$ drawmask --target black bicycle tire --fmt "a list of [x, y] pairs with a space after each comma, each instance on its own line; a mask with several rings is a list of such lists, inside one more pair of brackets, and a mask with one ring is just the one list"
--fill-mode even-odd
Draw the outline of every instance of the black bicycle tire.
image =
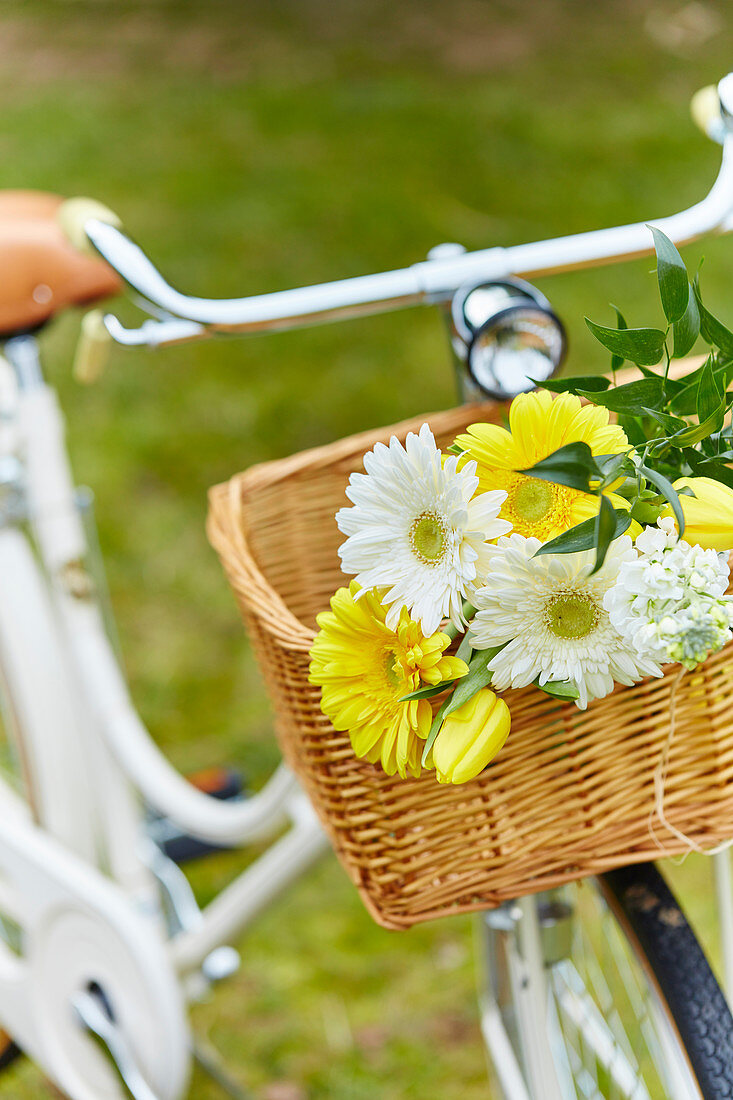
[[681, 907], [655, 864], [638, 865], [616, 869], [599, 876], [599, 884], [608, 903], [624, 930], [631, 946], [655, 988], [678, 1038], [693, 1076], [704, 1100], [733, 1100], [733, 1016], [705, 954]]

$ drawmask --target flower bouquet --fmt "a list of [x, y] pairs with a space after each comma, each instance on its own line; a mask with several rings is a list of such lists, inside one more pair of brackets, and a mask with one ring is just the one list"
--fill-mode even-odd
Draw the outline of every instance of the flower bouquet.
[[[211, 491], [208, 529], [234, 590], [274, 706], [276, 731], [285, 758], [308, 793], [340, 859], [376, 921], [394, 930], [449, 913], [474, 910], [629, 862], [720, 844], [733, 834], [733, 670], [726, 552], [733, 546], [733, 457], [728, 390], [733, 379], [733, 334], [706, 310], [673, 245], [656, 233], [659, 285], [667, 324], [660, 328], [590, 327], [612, 355], [612, 376], [562, 378], [515, 399], [509, 410], [494, 402], [446, 410], [252, 468]], [[700, 337], [711, 352], [696, 369], [669, 361], [686, 355]], [[634, 378], [617, 373], [624, 360], [639, 366]]]
[[[343, 572], [355, 578], [335, 593], [311, 650], [311, 682], [322, 688], [322, 709], [337, 730], [348, 731], [355, 754], [405, 778], [430, 768], [440, 783], [463, 783], [476, 777], [502, 748], [511, 727], [511, 703], [500, 693], [529, 686], [584, 709], [621, 686], [660, 676], [670, 661], [692, 671], [733, 638], [733, 597], [726, 595], [729, 581], [728, 553], [733, 547], [733, 443], [729, 413], [733, 398], [733, 335], [707, 311], [674, 245], [654, 228], [659, 288], [668, 328], [628, 328], [620, 312], [616, 329], [586, 323], [611, 354], [614, 380], [594, 375], [546, 381], [540, 391], [519, 394], [508, 409], [508, 427], [474, 422], [441, 454], [427, 422], [402, 445], [395, 436], [364, 454], [364, 473], [353, 473], [346, 493], [352, 505], [337, 511], [336, 522], [345, 539], [339, 550]], [[670, 359], [688, 352], [700, 334], [711, 350], [700, 368], [678, 379], [670, 375]], [[625, 359], [639, 366], [639, 379], [616, 385], [614, 375]]]

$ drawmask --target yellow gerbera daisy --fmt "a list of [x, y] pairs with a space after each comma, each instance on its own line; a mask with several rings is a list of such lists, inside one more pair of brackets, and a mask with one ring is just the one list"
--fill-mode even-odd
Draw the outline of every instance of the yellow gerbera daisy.
[[436, 632], [426, 639], [419, 626], [403, 607], [396, 630], [388, 629], [385, 622], [387, 608], [380, 602], [385, 592], [378, 590], [361, 593], [358, 584], [351, 582], [349, 588], [340, 588], [331, 599], [331, 610], [319, 614], [317, 621], [320, 629], [311, 648], [310, 682], [322, 686], [321, 708], [337, 730], [348, 731], [355, 753], [373, 763], [379, 762], [386, 773], [419, 776], [421, 769], [422, 741], [426, 738], [432, 723], [432, 709], [429, 699], [400, 701], [402, 697], [423, 686], [434, 685], [466, 674], [469, 668], [461, 659], [443, 653], [451, 641], [446, 633]]
[[[509, 411], [510, 431], [496, 425], [483, 423], [473, 424], [454, 441], [472, 459], [476, 460], [480, 491], [504, 489], [508, 496], [498, 514], [512, 524], [513, 532], [545, 542], [579, 523], [596, 515], [599, 507], [599, 498], [571, 488], [524, 475], [516, 471], [531, 467], [561, 447], [573, 442], [585, 442], [594, 455], [617, 454], [629, 448], [627, 437], [620, 427], [609, 423], [608, 410], [591, 404], [582, 405], [579, 398], [570, 394], [562, 394], [554, 398], [547, 390], [519, 394], [512, 402]], [[606, 493], [615, 508], [628, 508], [628, 502], [614, 493]]]
[[[684, 541], [692, 545], [698, 544], [705, 549], [713, 549], [717, 551], [730, 551], [733, 547], [733, 490], [727, 486], [710, 478], [697, 476], [680, 478], [674, 482], [674, 488], [679, 491], [684, 488], [690, 489], [695, 496], [683, 495], [679, 498], [685, 520]], [[668, 505], [661, 513], [662, 517], [673, 516], [672, 508]]]

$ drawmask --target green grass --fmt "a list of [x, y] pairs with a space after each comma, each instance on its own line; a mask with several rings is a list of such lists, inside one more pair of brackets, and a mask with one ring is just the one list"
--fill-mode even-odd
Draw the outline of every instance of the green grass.
[[[459, 240], [470, 248], [513, 243], [667, 214], [702, 197], [717, 171], [718, 153], [687, 121], [687, 104], [696, 87], [717, 79], [730, 65], [727, 5], [615, 0], [592, 6], [582, 0], [342, 2], [306, 0], [122, 3], [109, 0], [8, 0], [0, 6], [0, 185], [91, 194], [114, 207], [175, 285], [203, 295], [247, 294], [410, 264], [441, 240]], [[277, 761], [267, 704], [231, 598], [203, 532], [207, 488], [248, 465], [454, 402], [442, 321], [432, 311], [414, 311], [291, 334], [204, 344], [154, 353], [116, 351], [103, 382], [88, 390], [75, 385], [68, 370], [79, 318], [64, 316], [44, 337], [49, 373], [66, 407], [76, 475], [96, 490], [100, 534], [133, 692], [155, 738], [184, 771], [218, 762], [240, 763], [257, 785]], [[474, 1007], [469, 922], [444, 922], [399, 936], [375, 928], [340, 870], [328, 860], [256, 924], [241, 941], [243, 971], [194, 1012], [197, 1027], [221, 1046], [238, 1076], [266, 1100], [486, 1096], [485, 1070]], [[572, 350], [568, 369], [580, 374], [606, 366], [581, 321], [585, 313], [604, 323], [616, 301], [632, 324], [654, 322], [657, 308], [649, 261], [544, 280], [542, 285], [568, 326]], [[705, 296], [729, 321], [733, 250], [724, 238], [685, 250], [692, 266], [705, 252]], [[36, 1071], [26, 1067], [0, 1082], [0, 1094], [20, 1100], [43, 1095]], [[234, 872], [229, 855], [194, 869], [202, 899]], [[217, 1090], [197, 1078], [192, 1096], [213, 1100]]]

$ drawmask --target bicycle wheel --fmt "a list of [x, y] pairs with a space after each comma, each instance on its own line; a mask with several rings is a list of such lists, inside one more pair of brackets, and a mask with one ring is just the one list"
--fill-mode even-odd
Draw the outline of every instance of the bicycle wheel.
[[504, 923], [489, 913], [489, 989], [483, 1000], [482, 1025], [504, 1097], [510, 1100], [727, 1100], [733, 1096], [733, 1018], [697, 939], [663, 878], [653, 864], [626, 868], [539, 897], [535, 902], [538, 961], [533, 973], [526, 942], [518, 934], [518, 910], [506, 909]]
[[668, 1038], [677, 1045], [700, 1095], [709, 1100], [733, 1097], [733, 1019], [726, 999], [710, 967], [704, 952], [677, 901], [658, 869], [651, 864], [615, 870], [601, 877], [600, 887], [646, 975], [652, 995], [664, 1016]]

